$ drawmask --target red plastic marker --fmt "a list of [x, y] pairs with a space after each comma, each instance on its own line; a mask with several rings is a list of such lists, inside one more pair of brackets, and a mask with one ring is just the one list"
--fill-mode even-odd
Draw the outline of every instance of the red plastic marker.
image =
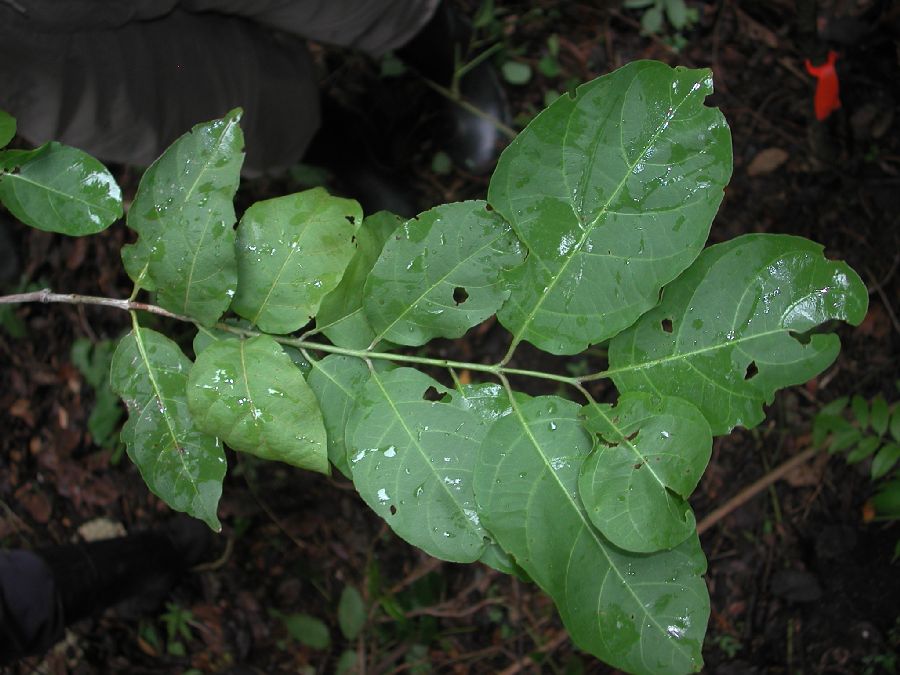
[[835, 63], [838, 55], [834, 50], [829, 50], [826, 62], [818, 66], [813, 66], [809, 59], [805, 61], [807, 72], [818, 79], [814, 101], [814, 105], [816, 118], [821, 121], [827, 119], [831, 113], [841, 107], [839, 95], [839, 81], [835, 67]]

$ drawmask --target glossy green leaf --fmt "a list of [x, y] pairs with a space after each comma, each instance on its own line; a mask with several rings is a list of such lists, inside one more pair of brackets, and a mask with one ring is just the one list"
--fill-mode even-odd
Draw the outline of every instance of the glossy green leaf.
[[662, 302], [634, 325], [611, 341], [609, 351], [610, 373], [620, 392], [636, 390], [685, 398], [701, 408], [715, 435], [727, 433], [735, 426], [753, 427], [764, 418], [763, 404], [773, 400], [775, 390], [807, 381], [834, 361], [841, 345], [836, 334], [804, 334], [832, 318], [858, 324], [865, 315], [869, 295], [857, 274], [844, 263], [824, 260], [821, 245], [797, 237], [759, 234], [745, 236], [707, 248], [694, 264], [664, 291]]
[[88, 235], [102, 231], [123, 215], [121, 190], [108, 169], [95, 159], [78, 149], [51, 142], [34, 151], [24, 152], [8, 151], [3, 155], [18, 157], [21, 162], [12, 173], [0, 172], [0, 201], [21, 222], [42, 230], [76, 236]]
[[702, 575], [707, 567], [696, 534], [673, 550], [649, 555], [628, 553], [611, 544], [593, 527], [578, 497], [578, 473], [593, 444], [578, 418], [580, 406], [564, 399], [546, 396], [515, 404], [513, 412], [493, 423], [483, 442], [475, 471], [475, 489], [479, 512], [487, 528], [515, 560], [553, 599], [572, 638], [579, 647], [618, 668], [634, 673], [680, 673], [697, 670], [702, 666], [701, 646], [709, 611], [708, 595]]
[[158, 291], [157, 302], [168, 310], [195, 318], [205, 325], [213, 324], [229, 306], [237, 285], [237, 267], [234, 249], [235, 236], [233, 228], [236, 218], [232, 200], [238, 187], [243, 156], [243, 135], [239, 125], [241, 110], [236, 108], [221, 119], [198, 125], [175, 141], [144, 173], [127, 218], [127, 225], [139, 234], [137, 242], [122, 248], [122, 258], [130, 278], [142, 288]]
[[255, 203], [244, 214], [238, 227], [237, 248], [239, 284], [232, 308], [238, 314], [268, 333], [289, 333], [307, 324], [316, 314], [325, 295], [337, 287], [356, 250], [355, 236], [364, 216], [356, 201], [331, 196], [322, 187], [306, 191]]
[[900, 444], [894, 443], [888, 443], [880, 449], [873, 459], [871, 474], [873, 480], [876, 480], [888, 474], [894, 467], [900, 459]]
[[15, 136], [17, 127], [15, 118], [8, 114], [7, 112], [0, 110], [0, 148], [5, 147]]
[[590, 519], [606, 538], [624, 550], [648, 553], [673, 548], [688, 538], [696, 530], [696, 521], [687, 499], [696, 487], [709, 461], [712, 445], [712, 435], [707, 421], [696, 407], [681, 399], [630, 392], [621, 397], [616, 406], [592, 403], [583, 408], [585, 428], [594, 436], [594, 450], [581, 469], [579, 490], [583, 505]]
[[659, 289], [692, 263], [703, 246], [731, 172], [731, 135], [720, 111], [702, 105], [713, 89], [709, 70], [673, 69], [659, 62], [640, 61], [577, 88], [577, 97], [562, 96], [535, 118], [502, 154], [489, 187], [488, 200], [512, 225], [529, 252], [525, 264], [508, 275], [513, 291], [497, 318], [512, 334], [554, 354], [574, 354], [621, 331], [658, 302]]
[[186, 395], [187, 376], [192, 364], [173, 341], [149, 329], [141, 328], [130, 333], [121, 340], [113, 356], [110, 372], [112, 389], [125, 401], [129, 415], [121, 433], [128, 455], [136, 465], [149, 489], [175, 510], [185, 512], [204, 521], [216, 532], [221, 529], [216, 512], [226, 468], [223, 448], [216, 437], [202, 432], [194, 423], [189, 412]]
[[352, 479], [345, 437], [345, 429], [351, 413], [363, 391], [363, 387], [369, 378], [370, 370], [365, 362], [357, 358], [340, 355], [330, 355], [318, 361], [313, 361], [308, 383], [317, 398], [322, 414], [327, 437], [327, 452], [329, 461], [346, 477]]
[[410, 368], [399, 368], [387, 373], [373, 373], [365, 386], [347, 425], [346, 435], [354, 484], [365, 502], [384, 519], [400, 537], [438, 558], [455, 562], [473, 562], [483, 554], [486, 534], [476, 513], [471, 478], [477, 449], [487, 427], [473, 410], [460, 402], [461, 394], [446, 389], [425, 374]]
[[387, 243], [366, 282], [363, 302], [367, 316], [379, 339], [385, 339], [402, 345], [420, 345], [435, 337], [457, 338], [463, 335], [466, 330], [491, 316], [509, 296], [509, 287], [502, 274], [522, 263], [523, 250], [509, 226], [481, 200], [441, 205], [405, 222]]
[[366, 611], [365, 604], [358, 590], [352, 586], [347, 586], [343, 589], [338, 606], [338, 620], [341, 631], [347, 640], [355, 640], [362, 630], [366, 621]]
[[335, 344], [346, 348], [361, 349], [368, 347], [375, 338], [375, 332], [369, 323], [363, 308], [363, 291], [366, 280], [389, 237], [403, 221], [399, 216], [383, 211], [365, 218], [356, 235], [357, 249], [337, 287], [324, 297], [316, 317], [316, 330], [323, 333]]
[[282, 461], [298, 467], [329, 474], [325, 428], [315, 396], [300, 372], [278, 343], [269, 336], [261, 335], [247, 340], [221, 340], [209, 345], [198, 356], [188, 380], [187, 395], [191, 412], [198, 427], [209, 432], [214, 432], [231, 448], [266, 459]]

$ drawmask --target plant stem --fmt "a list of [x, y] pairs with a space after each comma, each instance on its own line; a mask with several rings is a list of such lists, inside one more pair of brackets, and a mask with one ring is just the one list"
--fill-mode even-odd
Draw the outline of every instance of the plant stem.
[[449, 89], [423, 76], [423, 81], [426, 85], [472, 114], [485, 120], [494, 126], [511, 140], [517, 136], [516, 131], [495, 117], [485, 112], [472, 104], [460, 96], [456, 95]]
[[[498, 364], [484, 364], [393, 353], [371, 351], [364, 349], [353, 349], [315, 342], [300, 338], [270, 335], [279, 343], [300, 349], [349, 356], [362, 359], [374, 359], [433, 366], [449, 369], [466, 369], [498, 376], [502, 374], [523, 376], [555, 381], [577, 387], [577, 378], [525, 369], [512, 368]], [[144, 311], [195, 325], [201, 330], [207, 330], [192, 318], [174, 313], [161, 307], [131, 300], [72, 294], [53, 293], [49, 288], [38, 291], [4, 296], [0, 296], [0, 304], [14, 304], [39, 302], [105, 306], [129, 312]], [[266, 333], [238, 327], [218, 322], [216, 329], [244, 337], [255, 337]]]

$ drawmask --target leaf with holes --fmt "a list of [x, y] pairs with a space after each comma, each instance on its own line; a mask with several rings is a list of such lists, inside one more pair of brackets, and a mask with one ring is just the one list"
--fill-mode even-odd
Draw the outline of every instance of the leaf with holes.
[[579, 480], [579, 492], [586, 511], [594, 525], [614, 544], [628, 551], [649, 553], [677, 546], [695, 531], [696, 521], [687, 499], [696, 487], [711, 456], [712, 437], [709, 425], [699, 410], [688, 402], [674, 397], [655, 397], [644, 393], [630, 392], [621, 397], [616, 406], [593, 403], [583, 408], [585, 428], [594, 436], [594, 450], [583, 466]]
[[725, 434], [738, 424], [750, 428], [764, 419], [763, 404], [772, 402], [775, 390], [807, 381], [833, 362], [841, 346], [836, 334], [806, 334], [830, 319], [841, 319], [857, 326], [866, 314], [868, 292], [856, 273], [846, 264], [823, 259], [821, 245], [797, 237], [759, 234], [740, 237], [708, 248], [688, 270], [666, 288], [661, 304], [643, 316], [635, 325], [612, 340], [609, 351], [612, 378], [620, 392], [641, 391], [682, 397], [694, 403], [708, 420], [715, 435]]
[[731, 172], [731, 134], [720, 111], [703, 106], [704, 99], [713, 92], [710, 71], [672, 68], [658, 62], [640, 61], [577, 88], [576, 97], [561, 96], [525, 128], [502, 155], [490, 182], [488, 200], [511, 225], [530, 253], [524, 265], [507, 275], [514, 291], [497, 316], [518, 342], [523, 339], [553, 354], [574, 354], [621, 331], [658, 302], [659, 290], [687, 267], [701, 251]]
[[231, 309], [268, 333], [289, 333], [302, 327], [317, 313], [323, 298], [337, 286], [356, 250], [355, 235], [364, 215], [356, 201], [331, 196], [321, 187], [303, 192], [255, 203], [246, 211], [238, 228], [238, 257], [239, 287]]
[[170, 311], [195, 318], [205, 326], [214, 323], [229, 306], [237, 286], [237, 268], [234, 248], [235, 236], [233, 228], [236, 219], [233, 202], [238, 185], [243, 157], [243, 135], [239, 125], [242, 112], [237, 108], [221, 119], [198, 125], [177, 140], [144, 173], [127, 218], [127, 225], [139, 234], [138, 242], [123, 247], [122, 256], [128, 275], [141, 288], [158, 291], [158, 303]]
[[121, 190], [110, 172], [98, 161], [80, 150], [52, 142], [34, 151], [6, 151], [0, 154], [7, 159], [0, 167], [0, 202], [21, 222], [42, 230], [76, 236], [94, 234], [105, 229], [123, 215]]
[[138, 468], [144, 481], [153, 492], [175, 510], [185, 512], [204, 521], [216, 532], [221, 528], [216, 512], [226, 468], [224, 452], [218, 439], [201, 431], [194, 423], [189, 412], [186, 395], [187, 376], [192, 364], [173, 341], [151, 329], [139, 328], [122, 338], [113, 356], [110, 372], [112, 389], [125, 401], [130, 416], [120, 433], [128, 454]]
[[365, 282], [389, 237], [402, 222], [399, 216], [383, 211], [365, 218], [357, 234], [357, 249], [337, 287], [323, 298], [316, 320], [317, 331], [324, 333], [334, 344], [344, 347], [360, 349], [368, 347], [375, 338], [375, 333], [366, 316], [363, 306], [363, 291]]
[[326, 436], [321, 414], [314, 394], [291, 359], [271, 336], [262, 335], [246, 340], [220, 340], [208, 345], [198, 356], [188, 380], [187, 396], [190, 409], [198, 427], [210, 433], [215, 433], [231, 448], [266, 459], [282, 461], [299, 467], [328, 474]]
[[372, 373], [347, 424], [346, 435], [354, 484], [365, 502], [382, 517], [400, 537], [440, 559], [456, 562], [476, 561], [485, 550], [487, 534], [480, 522], [475, 509], [472, 475], [476, 452], [486, 428], [480, 416], [468, 405], [459, 400], [463, 397], [457, 392], [448, 390], [426, 375], [412, 368], [399, 368], [387, 373]]
[[403, 224], [385, 246], [366, 282], [363, 303], [369, 320], [377, 335], [376, 340], [385, 339], [403, 345], [420, 345], [435, 337], [459, 338], [467, 329], [488, 318], [503, 304], [510, 292], [502, 273], [521, 264], [523, 252], [509, 225], [481, 201], [469, 201], [436, 207]]
[[701, 646], [709, 612], [709, 599], [702, 575], [707, 567], [696, 534], [674, 549], [650, 555], [629, 553], [611, 544], [592, 525], [578, 495], [578, 474], [593, 444], [578, 418], [580, 405], [561, 398], [546, 396], [515, 404], [512, 413], [493, 423], [483, 441], [475, 469], [474, 484], [479, 514], [488, 529], [523, 569], [552, 597], [575, 644], [616, 667], [635, 673], [680, 673], [698, 670], [702, 666]]

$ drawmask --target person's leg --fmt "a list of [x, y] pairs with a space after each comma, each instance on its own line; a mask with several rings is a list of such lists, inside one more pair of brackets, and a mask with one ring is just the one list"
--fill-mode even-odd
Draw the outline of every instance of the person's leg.
[[250, 172], [283, 169], [298, 161], [319, 124], [318, 93], [310, 58], [301, 39], [280, 39], [268, 30], [241, 18], [194, 14], [177, 9], [154, 21], [133, 21], [111, 29], [62, 31], [58, 23], [43, 25], [0, 4], [0, 107], [17, 117], [19, 133], [35, 145], [54, 139], [83, 149], [106, 161], [147, 166], [173, 141], [197, 123], [218, 117], [237, 105], [245, 108], [244, 127], [248, 155], [245, 165]]

